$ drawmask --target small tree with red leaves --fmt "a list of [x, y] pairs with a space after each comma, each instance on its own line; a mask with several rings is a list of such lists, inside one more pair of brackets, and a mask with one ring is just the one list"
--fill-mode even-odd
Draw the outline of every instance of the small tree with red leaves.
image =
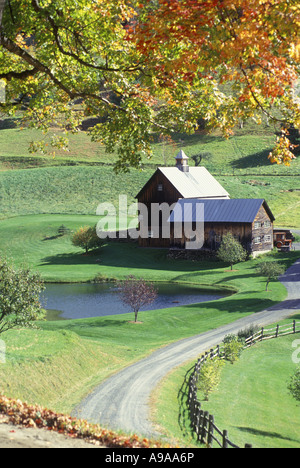
[[132, 275], [129, 276], [123, 281], [119, 283], [119, 287], [121, 298], [123, 303], [131, 307], [135, 315], [135, 323], [137, 323], [138, 313], [143, 306], [148, 305], [153, 303], [157, 297], [157, 291], [152, 283], [147, 282], [143, 279], [139, 279]]

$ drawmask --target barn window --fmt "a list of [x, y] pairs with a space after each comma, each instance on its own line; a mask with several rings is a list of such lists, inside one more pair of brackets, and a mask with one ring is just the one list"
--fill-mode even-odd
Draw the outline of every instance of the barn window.
[[266, 221], [265, 223], [265, 227], [268, 228], [272, 227], [271, 226], [271, 222], [270, 221]]
[[261, 223], [259, 222], [255, 222], [254, 227], [254, 229], [260, 229], [261, 227]]
[[267, 235], [264, 237], [264, 241], [267, 243], [271, 243], [271, 235]]
[[157, 190], [160, 192], [164, 191], [163, 190], [163, 184], [158, 184]]
[[262, 237], [258, 236], [254, 238], [254, 243], [256, 244], [260, 244], [261, 242], [261, 238]]

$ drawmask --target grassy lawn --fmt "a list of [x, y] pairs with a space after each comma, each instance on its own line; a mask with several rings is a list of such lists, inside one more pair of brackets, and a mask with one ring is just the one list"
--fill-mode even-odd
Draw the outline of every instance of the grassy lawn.
[[[299, 425], [299, 404], [292, 398], [287, 389], [287, 382], [296, 369], [296, 364], [292, 363], [293, 342], [300, 335], [292, 335], [261, 343], [243, 352], [239, 361], [233, 365], [228, 363], [222, 371], [221, 383], [216, 391], [210, 397], [209, 402], [202, 402], [203, 409], [214, 415], [216, 425], [222, 430], [228, 430], [230, 440], [243, 447], [245, 443], [250, 443], [256, 448], [300, 448]], [[185, 398], [179, 391], [184, 380], [185, 373], [194, 363], [190, 363], [177, 369], [167, 376], [153, 395], [153, 406], [155, 406], [155, 420], [168, 436], [177, 439], [183, 445], [193, 446], [197, 445], [190, 432], [188, 418], [185, 409]], [[299, 320], [300, 315], [292, 317]]]
[[[1, 221], [0, 230], [0, 253], [11, 258], [16, 265], [25, 265], [40, 272], [44, 280], [50, 282], [84, 282], [93, 280], [97, 276], [107, 279], [123, 278], [131, 273], [152, 281], [179, 282], [185, 282], [220, 287], [227, 287], [232, 290], [251, 291], [255, 302], [256, 293], [263, 288], [262, 279], [257, 278], [254, 268], [257, 261], [240, 264], [237, 268], [238, 272], [228, 272], [226, 266], [218, 262], [209, 262], [175, 261], [167, 258], [168, 250], [158, 249], [140, 249], [136, 243], [107, 243], [99, 250], [93, 252], [88, 255], [84, 255], [82, 250], [72, 246], [69, 235], [58, 237], [58, 227], [63, 224], [72, 231], [83, 225], [93, 225], [100, 219], [95, 216], [63, 215], [39, 215], [35, 216], [26, 216], [6, 219]], [[287, 265], [297, 258], [297, 252], [287, 255], [278, 255], [279, 259]], [[279, 283], [276, 288], [279, 292], [279, 301], [286, 290]], [[250, 311], [253, 305], [251, 298], [248, 307]], [[277, 300], [276, 293], [271, 299]]]
[[[42, 322], [39, 330], [14, 332], [2, 338], [7, 342], [8, 364], [0, 369], [0, 388], [3, 393], [69, 412], [91, 388], [114, 372], [133, 362], [142, 358], [154, 350], [170, 343], [229, 323], [245, 315], [257, 312], [283, 300], [286, 294], [285, 288], [279, 282], [273, 283], [270, 293], [265, 292], [265, 281], [256, 274], [255, 267], [260, 260], [254, 260], [236, 265], [233, 272], [228, 271], [228, 266], [215, 261], [205, 262], [176, 261], [168, 259], [166, 250], [141, 249], [135, 244], [110, 243], [94, 254], [87, 256], [72, 246], [68, 236], [56, 238], [57, 230], [62, 223], [72, 230], [83, 224], [96, 222], [94, 217], [69, 215], [40, 215], [6, 219], [1, 221], [0, 236], [1, 251], [12, 258], [17, 265], [28, 265], [39, 272], [46, 281], [78, 282], [92, 280], [97, 275], [103, 278], [122, 278], [131, 273], [153, 281], [190, 283], [204, 287], [218, 288], [238, 292], [219, 301], [141, 313], [140, 318], [143, 323], [137, 326], [128, 322], [133, 319], [131, 314], [90, 319]], [[299, 253], [277, 254], [277, 258], [287, 269], [297, 258]], [[93, 353], [99, 356], [92, 362]], [[69, 366], [73, 366], [74, 372], [69, 371]], [[50, 368], [61, 370], [53, 372]]]
[[[110, 375], [155, 350], [172, 342], [230, 323], [244, 315], [255, 313], [283, 300], [286, 294], [285, 288], [279, 283], [273, 283], [269, 293], [265, 292], [265, 281], [256, 275], [255, 267], [260, 260], [238, 264], [232, 273], [223, 263], [176, 261], [168, 259], [166, 250], [139, 249], [136, 244], [106, 243], [101, 249], [87, 256], [71, 245], [70, 236], [58, 237], [58, 228], [63, 224], [72, 231], [84, 225], [95, 225], [100, 218], [95, 216], [97, 206], [102, 202], [112, 202], [117, 209], [119, 194], [127, 195], [130, 204], [158, 165], [164, 165], [161, 146], [154, 135], [152, 160], [146, 160], [142, 171], [132, 170], [129, 174], [115, 175], [112, 169], [117, 156], [106, 154], [101, 145], [92, 143], [85, 132], [71, 137], [69, 153], [57, 152], [55, 157], [40, 154], [32, 155], [28, 152], [30, 141], [42, 138], [40, 133], [31, 129], [20, 130], [17, 119], [0, 123], [0, 254], [11, 258], [17, 266], [27, 266], [39, 272], [44, 280], [50, 282], [87, 282], [96, 279], [120, 279], [131, 274], [153, 281], [188, 283], [207, 288], [225, 289], [237, 293], [221, 300], [208, 303], [142, 313], [139, 318], [144, 322], [138, 326], [129, 323], [132, 315], [110, 316], [92, 319], [42, 322], [39, 329], [12, 331], [3, 335], [7, 351], [7, 363], [0, 366], [0, 393], [15, 397], [68, 413], [91, 389]], [[204, 152], [202, 164], [211, 171], [233, 198], [265, 198], [275, 215], [277, 226], [300, 227], [300, 161], [296, 160], [290, 168], [270, 166], [267, 156], [274, 143], [274, 128], [249, 123], [232, 138], [225, 140], [218, 134], [173, 135], [175, 141], [190, 157]], [[222, 400], [218, 410], [216, 400], [216, 421], [228, 430], [233, 439], [261, 444], [257, 437], [291, 443], [269, 433], [285, 434], [278, 429], [254, 426], [257, 419], [240, 410], [241, 420], [230, 408], [222, 417]], [[176, 371], [163, 389], [163, 410], [158, 406], [159, 422], [182, 442], [182, 435], [177, 426], [178, 413], [168, 417], [164, 408], [169, 405], [172, 412], [183, 378], [183, 368]], [[235, 367], [228, 366], [224, 375], [224, 384], [243, 375], [243, 358]], [[298, 257], [297, 253], [277, 254], [277, 258], [287, 269]], [[274, 366], [270, 359], [268, 372], [279, 380], [277, 364], [282, 365], [282, 355], [273, 354]], [[260, 398], [263, 392], [256, 391], [253, 395], [263, 415], [264, 408]], [[285, 437], [292, 443], [299, 440], [292, 432], [287, 430]], [[224, 389], [224, 398], [230, 400], [230, 390]], [[173, 152], [166, 164], [174, 166]], [[280, 404], [274, 397], [274, 408]], [[253, 359], [252, 369], [257, 367]]]

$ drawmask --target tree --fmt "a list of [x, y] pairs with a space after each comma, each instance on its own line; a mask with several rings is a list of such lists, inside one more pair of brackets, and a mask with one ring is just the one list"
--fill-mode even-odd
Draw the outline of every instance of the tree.
[[101, 239], [98, 236], [96, 230], [96, 226], [92, 227], [87, 226], [79, 228], [73, 235], [72, 238], [72, 243], [75, 247], [79, 247], [83, 249], [84, 249], [86, 254], [92, 249], [94, 249], [100, 247], [102, 243]]
[[142, 306], [148, 305], [153, 303], [157, 297], [157, 291], [151, 283], [147, 282], [143, 279], [137, 279], [135, 276], [131, 275], [119, 284], [119, 287], [121, 298], [124, 304], [129, 305], [132, 309], [135, 315], [135, 322], [137, 322], [138, 314]]
[[[173, 131], [194, 132], [200, 122], [205, 121], [206, 129], [220, 128], [225, 136], [231, 135], [237, 123], [251, 118], [260, 123], [264, 117], [287, 128], [300, 126], [300, 113], [296, 83], [299, 73], [300, 42], [298, 33], [299, 15], [298, 1], [216, 0], [197, 2], [193, 0], [155, 0], [142, 3], [137, 0], [100, 0], [63, 0], [7, 0], [0, 28], [0, 78], [6, 81], [6, 103], [1, 104], [2, 111], [11, 114], [22, 109], [25, 122], [47, 133], [51, 125], [60, 126], [66, 133], [52, 137], [49, 144], [44, 140], [32, 146], [32, 150], [47, 151], [47, 148], [67, 148], [67, 132], [77, 132], [83, 118], [93, 116], [101, 118], [101, 122], [92, 129], [92, 138], [103, 144], [108, 152], [116, 152], [119, 157], [115, 170], [127, 171], [129, 166], [140, 167], [143, 159], [151, 156], [151, 146], [153, 131], [170, 135]], [[293, 156], [284, 134], [269, 159], [274, 162], [289, 164]]]
[[205, 400], [208, 401], [210, 393], [217, 388], [220, 382], [221, 374], [221, 370], [224, 365], [224, 361], [217, 357], [213, 359], [209, 359], [202, 365], [199, 376], [197, 386], [200, 391], [203, 392]]
[[44, 312], [41, 307], [40, 300], [40, 295], [44, 288], [42, 281], [39, 275], [31, 272], [27, 269], [17, 269], [12, 266], [5, 259], [0, 259], [0, 334], [14, 328], [32, 327], [35, 321], [44, 318]]
[[177, 148], [177, 145], [169, 135], [165, 135], [161, 133], [159, 136], [158, 141], [160, 145], [161, 149], [162, 161], [163, 159], [164, 166], [167, 166], [169, 159], [173, 157]]
[[286, 270], [281, 265], [274, 261], [268, 261], [260, 264], [257, 269], [259, 275], [267, 278], [266, 287], [266, 291], [268, 291], [268, 287], [270, 282], [273, 280], [277, 280], [279, 276], [283, 274]]
[[240, 243], [234, 237], [230, 232], [224, 236], [222, 240], [221, 245], [217, 253], [218, 258], [226, 263], [229, 263], [231, 267], [231, 270], [233, 270], [233, 265], [239, 262], [245, 261], [247, 257], [247, 253]]
[[300, 402], [300, 367], [298, 367], [295, 372], [293, 376], [291, 378], [289, 383], [288, 384], [288, 389], [291, 394], [296, 400]]

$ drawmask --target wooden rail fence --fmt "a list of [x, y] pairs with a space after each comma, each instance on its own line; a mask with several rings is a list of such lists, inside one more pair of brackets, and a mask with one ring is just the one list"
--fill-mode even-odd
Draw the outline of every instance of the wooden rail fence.
[[[203, 410], [201, 406], [201, 402], [198, 399], [198, 384], [199, 378], [203, 364], [209, 359], [213, 359], [217, 357], [224, 360], [224, 354], [222, 345], [218, 345], [217, 347], [211, 350], [200, 357], [193, 368], [187, 372], [192, 372], [187, 380], [187, 398], [189, 417], [192, 429], [196, 436], [198, 441], [212, 448], [214, 442], [221, 448], [240, 448], [229, 439], [227, 430], [220, 430], [216, 425], [214, 421], [214, 416]], [[258, 332], [246, 339], [244, 349], [246, 349], [261, 341], [272, 339], [291, 334], [300, 333], [300, 323], [294, 320], [291, 326], [282, 326], [278, 325], [273, 328], [263, 328]], [[251, 444], [245, 444], [245, 448], [252, 448]]]

